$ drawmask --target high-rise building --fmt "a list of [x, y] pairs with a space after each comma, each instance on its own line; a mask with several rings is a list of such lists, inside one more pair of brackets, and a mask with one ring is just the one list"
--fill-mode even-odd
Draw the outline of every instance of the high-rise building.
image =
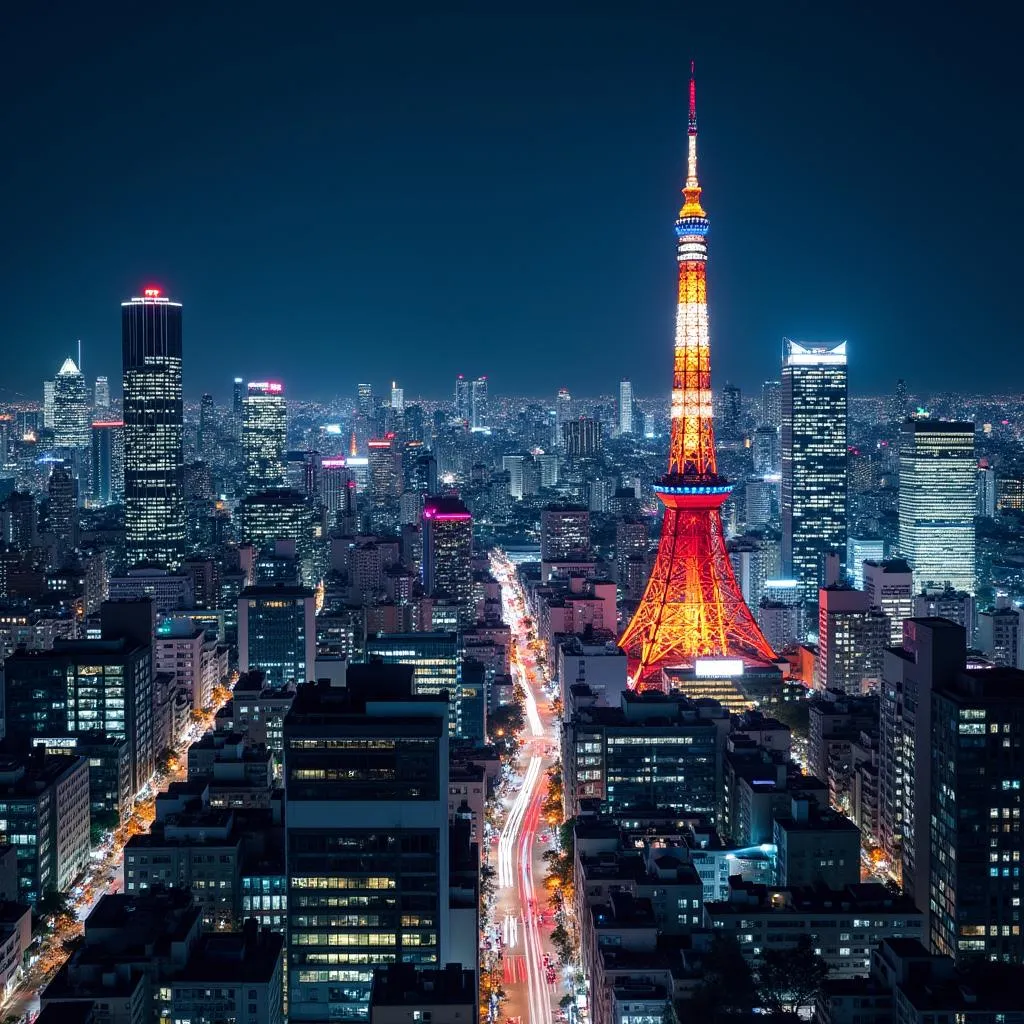
[[[904, 890], [926, 916], [929, 912], [929, 890], [932, 856], [931, 791], [936, 780], [933, 776], [932, 694], [938, 687], [948, 685], [965, 666], [966, 640], [963, 628], [949, 620], [933, 618], [905, 620], [902, 647], [886, 650], [880, 687], [879, 778], [879, 820], [881, 845], [891, 872], [901, 879]], [[970, 819], [978, 828], [978, 821], [972, 813]]]
[[244, 403], [242, 441], [245, 469], [246, 494], [286, 487], [285, 456], [287, 441], [287, 411], [282, 384], [277, 381], [249, 382]]
[[899, 502], [899, 552], [912, 566], [917, 591], [926, 586], [950, 586], [973, 594], [975, 587], [975, 519], [976, 497], [975, 482], [974, 423], [948, 422], [926, 419], [912, 419], [903, 424], [900, 441]]
[[755, 472], [764, 476], [776, 475], [780, 471], [780, 445], [778, 428], [772, 426], [764, 425], [758, 427], [754, 432], [752, 445], [754, 466]]
[[519, 455], [507, 455], [502, 457], [502, 469], [509, 474], [509, 495], [515, 500], [521, 500], [524, 495], [524, 465], [529, 456]]
[[764, 381], [762, 387], [760, 421], [758, 426], [769, 426], [779, 430], [782, 423], [782, 386], [781, 381]]
[[357, 385], [357, 414], [367, 419], [373, 419], [375, 408], [373, 388], [371, 384], [365, 383]]
[[127, 563], [154, 562], [177, 568], [184, 554], [185, 529], [182, 380], [182, 306], [160, 295], [159, 288], [146, 288], [143, 295], [122, 304], [125, 540]]
[[881, 676], [883, 653], [890, 642], [889, 618], [882, 612], [871, 608], [867, 593], [839, 585], [821, 588], [819, 595], [818, 638], [818, 659], [816, 673], [816, 687], [823, 690], [835, 690], [856, 695], [876, 686]]
[[79, 533], [78, 498], [78, 485], [67, 463], [53, 463], [47, 487], [47, 515], [48, 531], [55, 539], [56, 544], [55, 561], [56, 566], [61, 566], [77, 546]]
[[785, 339], [782, 375], [782, 413], [781, 446], [782, 477], [781, 500], [784, 574], [799, 581], [805, 600], [813, 600], [824, 581], [825, 555], [836, 550], [845, 556], [847, 539], [847, 364], [846, 343], [803, 343]]
[[347, 466], [347, 460], [343, 457], [328, 457], [321, 460], [320, 468], [319, 497], [325, 509], [332, 515], [351, 515], [355, 509], [356, 482], [354, 474]]
[[393, 433], [384, 437], [371, 439], [368, 443], [369, 455], [369, 488], [373, 505], [378, 508], [386, 506], [399, 498], [403, 488], [402, 449]]
[[907, 416], [909, 411], [908, 406], [909, 404], [907, 382], [901, 378], [896, 381], [895, 389], [890, 401], [890, 420], [894, 423], [901, 424]]
[[470, 396], [470, 428], [476, 430], [482, 430], [489, 427], [488, 390], [488, 381], [486, 376], [481, 376], [472, 382]]
[[862, 538], [848, 537], [846, 558], [847, 574], [854, 589], [864, 590], [864, 576], [863, 563], [868, 560], [880, 561], [884, 559], [884, 540], [877, 538]]
[[565, 388], [561, 388], [557, 393], [555, 403], [555, 413], [554, 424], [555, 430], [554, 443], [560, 447], [564, 447], [565, 440], [562, 426], [572, 420], [572, 399], [569, 391]]
[[587, 560], [590, 556], [590, 511], [583, 506], [567, 505], [545, 507], [541, 514], [541, 562], [572, 561]]
[[89, 448], [89, 413], [88, 390], [85, 379], [73, 360], [69, 357], [64, 361], [54, 381], [53, 414], [54, 443], [56, 447], [78, 451]]
[[998, 489], [995, 469], [990, 465], [987, 459], [981, 459], [978, 463], [976, 474], [976, 515], [987, 518], [995, 518], [998, 510]]
[[902, 559], [881, 560], [871, 559], [862, 563], [863, 579], [863, 590], [867, 596], [870, 607], [885, 613], [890, 620], [890, 645], [899, 645], [903, 635], [903, 621], [914, 616], [914, 590], [912, 573], [908, 564]]
[[701, 203], [701, 190], [697, 176], [697, 130], [694, 80], [691, 73], [688, 136], [688, 164], [683, 204], [676, 222], [678, 285], [668, 473], [655, 484], [655, 492], [666, 508], [656, 561], [639, 607], [619, 641], [629, 658], [631, 684], [661, 684], [662, 669], [680, 664], [691, 665], [701, 656], [749, 657], [758, 661], [775, 657], [744, 601], [726, 550], [721, 509], [732, 487], [718, 472], [713, 423], [706, 274], [708, 220]]
[[110, 737], [128, 741], [131, 749], [131, 793], [138, 793], [149, 780], [154, 770], [153, 727], [152, 658], [150, 645], [127, 640], [56, 640], [50, 650], [18, 650], [5, 662], [7, 735], [28, 746], [33, 739], [62, 736], [80, 736], [101, 731]]
[[633, 431], [633, 396], [632, 383], [627, 380], [622, 380], [619, 386], [619, 435], [631, 435]]
[[453, 737], [483, 739], [482, 729], [473, 729], [473, 717], [468, 707], [463, 713], [462, 674], [463, 646], [458, 633], [454, 631], [437, 631], [410, 633], [382, 633], [366, 639], [366, 660], [371, 663], [375, 661], [390, 665], [404, 665], [413, 668], [412, 692], [417, 695], [447, 695], [449, 709], [448, 716], [449, 735]]
[[283, 685], [287, 683], [305, 683], [314, 677], [316, 651], [315, 596], [308, 588], [283, 585], [245, 587], [238, 599], [238, 633], [239, 671], [243, 673], [256, 669], [263, 672], [269, 685]]
[[592, 417], [582, 417], [562, 423], [562, 446], [567, 456], [571, 458], [595, 457], [603, 450], [603, 426], [600, 421]]
[[279, 541], [287, 541], [292, 544], [302, 580], [307, 586], [313, 586], [317, 581], [316, 567], [314, 563], [312, 510], [310, 504], [302, 494], [288, 489], [277, 489], [249, 495], [238, 506], [239, 528], [243, 542], [253, 544], [257, 550]]
[[965, 628], [968, 646], [972, 645], [976, 627], [976, 605], [974, 596], [964, 591], [956, 591], [949, 587], [942, 588], [926, 588], [914, 597], [914, 618], [946, 618]]
[[201, 396], [199, 415], [199, 422], [197, 436], [197, 447], [200, 457], [208, 461], [212, 459], [216, 449], [215, 410], [213, 396], [207, 392]]
[[454, 391], [454, 404], [455, 414], [458, 419], [466, 423], [470, 422], [472, 413], [471, 408], [471, 393], [470, 382], [464, 375], [459, 374], [456, 379]]
[[740, 424], [742, 413], [742, 400], [741, 389], [735, 385], [727, 383], [723, 386], [719, 397], [721, 426], [718, 432], [723, 440], [736, 440], [740, 435]]
[[1021, 808], [1020, 803], [1021, 747], [1024, 742], [1024, 672], [1009, 668], [958, 671], [952, 679], [937, 682], [932, 688], [931, 731], [922, 753], [932, 766], [930, 784], [924, 792], [928, 814], [920, 840], [930, 845], [930, 872], [921, 878], [928, 886], [916, 903], [931, 906], [930, 941], [932, 952], [964, 960], [999, 961], [1020, 964], [1024, 959], [1020, 909]]
[[476, 620], [476, 609], [473, 597], [472, 550], [472, 515], [458, 498], [444, 497], [433, 497], [426, 502], [422, 515], [423, 572], [424, 591], [428, 595], [449, 597], [460, 605], [460, 621], [468, 623]]
[[245, 387], [244, 377], [235, 377], [233, 380], [232, 403], [232, 416], [234, 435], [237, 439], [241, 437], [242, 427], [244, 419], [244, 409]]
[[109, 408], [110, 404], [110, 390], [108, 377], [104, 376], [97, 376], [94, 387], [94, 405], [97, 410], [105, 410]]
[[13, 547], [15, 551], [25, 555], [37, 541], [38, 511], [35, 495], [28, 491], [13, 491], [4, 500], [0, 509], [0, 541]]
[[996, 594], [994, 608], [980, 613], [978, 617], [978, 647], [996, 666], [1024, 669], [1024, 610], [1014, 605], [1005, 591]]
[[289, 1019], [293, 1022], [367, 1019], [374, 967], [403, 962], [445, 964], [450, 958], [447, 700], [434, 696], [412, 696], [410, 668], [369, 664], [349, 666], [346, 688], [311, 685], [300, 687], [284, 725], [285, 856], [288, 892], [287, 954]]
[[54, 405], [55, 383], [52, 379], [43, 382], [43, 425], [44, 429], [53, 429], [54, 425]]
[[404, 412], [405, 407], [404, 396], [404, 389], [400, 387], [393, 380], [391, 388], [390, 406], [394, 414], [400, 418]]

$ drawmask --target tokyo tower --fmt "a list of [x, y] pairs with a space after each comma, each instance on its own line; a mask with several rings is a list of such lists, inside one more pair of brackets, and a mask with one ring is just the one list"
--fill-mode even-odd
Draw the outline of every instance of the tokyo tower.
[[666, 508], [656, 561], [640, 604], [618, 643], [629, 657], [630, 686], [659, 686], [662, 668], [692, 666], [698, 657], [726, 657], [762, 662], [776, 658], [744, 601], [726, 549], [720, 510], [732, 487], [717, 471], [712, 415], [708, 311], [706, 293], [707, 234], [710, 224], [703, 208], [697, 174], [697, 130], [694, 76], [691, 62], [688, 133], [688, 162], [683, 204], [675, 225], [679, 269], [668, 473], [655, 484], [655, 492]]

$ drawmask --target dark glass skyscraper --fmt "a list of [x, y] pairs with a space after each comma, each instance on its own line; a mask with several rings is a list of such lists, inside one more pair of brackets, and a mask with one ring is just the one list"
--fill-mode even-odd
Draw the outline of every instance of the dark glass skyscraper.
[[185, 511], [183, 491], [182, 323], [181, 305], [160, 295], [159, 289], [149, 288], [140, 296], [122, 304], [125, 536], [127, 563], [154, 562], [176, 568], [183, 558], [185, 539]]
[[847, 537], [847, 368], [846, 343], [808, 343], [785, 340], [782, 374], [781, 489], [783, 574], [799, 582], [802, 598], [814, 601], [824, 580], [824, 556], [834, 550], [845, 556]]

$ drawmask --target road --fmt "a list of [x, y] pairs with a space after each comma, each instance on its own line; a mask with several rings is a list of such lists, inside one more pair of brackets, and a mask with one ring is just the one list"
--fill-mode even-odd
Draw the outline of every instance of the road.
[[502, 589], [504, 619], [512, 630], [513, 649], [511, 658], [513, 679], [525, 692], [525, 727], [520, 737], [518, 772], [521, 779], [503, 799], [507, 814], [498, 839], [497, 898], [495, 917], [503, 941], [505, 1001], [501, 1013], [508, 1020], [520, 1019], [531, 1024], [553, 1024], [558, 1014], [558, 1002], [566, 990], [549, 937], [554, 923], [544, 884], [546, 869], [543, 855], [554, 838], [551, 826], [542, 819], [547, 769], [558, 761], [557, 724], [551, 711], [549, 697], [544, 693], [545, 669], [530, 644], [537, 639], [527, 618], [524, 600], [513, 567], [500, 552], [492, 557], [492, 570]]
[[132, 834], [148, 832], [153, 820], [156, 793], [165, 790], [170, 783], [186, 778], [187, 748], [204, 733], [206, 725], [212, 723], [212, 714], [205, 722], [191, 724], [177, 752], [179, 763], [171, 776], [155, 775], [136, 798], [135, 811], [129, 822], [92, 851], [91, 861], [83, 877], [70, 893], [70, 906], [75, 919], [58, 928], [41, 943], [20, 985], [0, 1007], [0, 1020], [31, 1021], [40, 1010], [39, 995], [69, 956], [63, 944], [82, 934], [84, 922], [103, 895], [124, 891], [124, 845]]

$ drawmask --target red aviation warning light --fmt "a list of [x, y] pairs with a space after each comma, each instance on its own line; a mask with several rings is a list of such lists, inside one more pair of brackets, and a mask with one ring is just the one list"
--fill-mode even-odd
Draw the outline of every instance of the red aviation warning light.
[[656, 561], [637, 611], [618, 642], [629, 658], [630, 685], [660, 686], [662, 668], [693, 667], [701, 658], [725, 658], [764, 662], [776, 658], [742, 597], [727, 551], [720, 510], [731, 490], [730, 483], [718, 474], [714, 442], [706, 275], [708, 219], [701, 204], [701, 190], [697, 175], [697, 132], [695, 82], [692, 63], [689, 96], [687, 176], [683, 192], [684, 201], [675, 226], [677, 239], [678, 287], [668, 473], [654, 485], [666, 511]]

